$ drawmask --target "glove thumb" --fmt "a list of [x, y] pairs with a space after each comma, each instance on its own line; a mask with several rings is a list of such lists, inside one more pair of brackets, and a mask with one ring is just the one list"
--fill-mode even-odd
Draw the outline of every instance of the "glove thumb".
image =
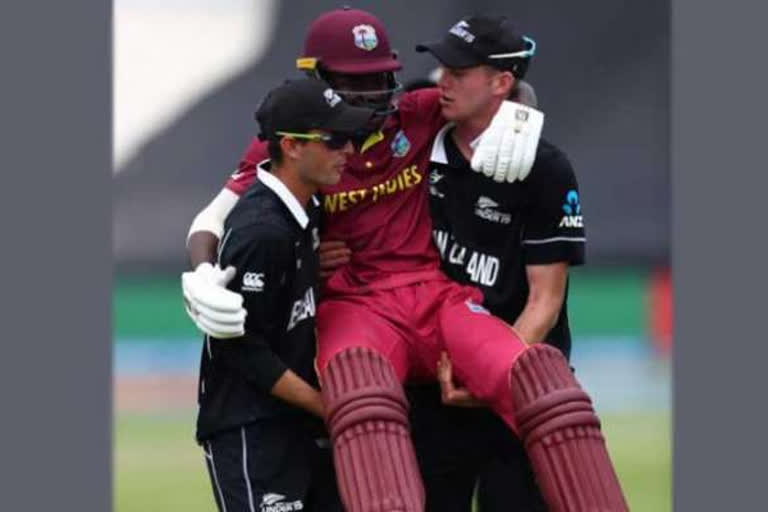
[[236, 275], [236, 268], [230, 265], [223, 270], [220, 281], [222, 286], [226, 286]]

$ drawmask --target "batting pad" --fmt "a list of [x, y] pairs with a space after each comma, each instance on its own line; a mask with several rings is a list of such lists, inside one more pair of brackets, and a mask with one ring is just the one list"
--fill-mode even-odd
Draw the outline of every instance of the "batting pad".
[[424, 510], [425, 497], [417, 462], [409, 433], [408, 406], [402, 387], [391, 364], [375, 351], [365, 348], [352, 348], [340, 352], [329, 361], [321, 377], [327, 413], [326, 421], [334, 447], [334, 459], [340, 495], [347, 512], [420, 512]]
[[516, 361], [510, 373], [513, 406], [515, 410], [520, 437], [523, 441], [541, 492], [551, 511], [556, 512], [621, 512], [629, 510], [607, 450], [598, 419], [588, 395], [581, 389], [562, 354], [555, 348], [538, 343], [526, 350]]

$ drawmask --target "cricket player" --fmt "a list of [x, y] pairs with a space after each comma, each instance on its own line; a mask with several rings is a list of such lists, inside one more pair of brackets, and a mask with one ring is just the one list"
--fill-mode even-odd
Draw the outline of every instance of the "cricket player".
[[[319, 346], [317, 363], [341, 497], [347, 510], [415, 511], [424, 509], [424, 493], [409, 433], [408, 412], [401, 382], [409, 378], [435, 378], [440, 353], [447, 351], [457, 377], [475, 397], [488, 404], [522, 440], [545, 499], [553, 510], [623, 510], [627, 509], [588, 396], [580, 389], [560, 351], [541, 344], [527, 345], [511, 327], [481, 306], [482, 295], [477, 289], [452, 283], [439, 268], [439, 255], [431, 239], [431, 223], [428, 210], [428, 165], [433, 137], [445, 123], [439, 92], [426, 90], [401, 96], [396, 112], [388, 109], [381, 125], [349, 159], [341, 183], [323, 188], [324, 238], [344, 241], [352, 251], [351, 260], [327, 279], [317, 316]], [[374, 93], [358, 94], [370, 103], [391, 92], [391, 74], [400, 67], [389, 48], [383, 28], [375, 16], [346, 8], [319, 17], [310, 28], [301, 65], [312, 67], [334, 87], [348, 93], [370, 83], [380, 88]], [[477, 125], [476, 137], [483, 134], [473, 158], [491, 164], [490, 176], [499, 182], [523, 179], [530, 170], [535, 151], [526, 165], [514, 157], [498, 160], [501, 149], [521, 141], [513, 133], [532, 131], [537, 143], [542, 114], [519, 105], [501, 108], [506, 93], [501, 87], [496, 108], [487, 109], [485, 123]], [[205, 309], [195, 309], [197, 303], [205, 305], [205, 286], [227, 278], [226, 270], [216, 269], [187, 274], [185, 292], [199, 326]], [[465, 43], [488, 35], [462, 21], [450, 33]], [[250, 146], [240, 176], [263, 156], [263, 147]], [[484, 61], [520, 57], [525, 48], [515, 52], [480, 54]], [[236, 320], [207, 326], [237, 331]], [[193, 262], [211, 248], [190, 247]], [[231, 190], [247, 178], [235, 176], [228, 185]], [[203, 238], [192, 236], [189, 244], [202, 245]], [[525, 141], [516, 148], [518, 153], [527, 154]]]
[[[525, 181], [496, 184], [471, 169], [473, 123], [483, 122], [484, 108], [493, 105], [499, 83], [517, 93], [531, 58], [484, 60], [482, 54], [513, 53], [521, 48], [532, 49], [535, 42], [519, 34], [505, 18], [480, 16], [467, 19], [464, 23], [489, 36], [456, 45], [453, 32], [441, 41], [417, 46], [417, 51], [429, 51], [442, 65], [438, 86], [443, 104], [442, 113], [448, 122], [435, 137], [430, 157], [430, 206], [434, 239], [440, 253], [443, 271], [454, 281], [479, 287], [490, 312], [509, 323], [527, 343], [545, 342], [556, 347], [568, 358], [571, 346], [566, 295], [568, 266], [583, 264], [585, 237], [577, 181], [566, 155], [547, 141], [541, 138], [533, 167]], [[471, 498], [477, 485], [478, 509], [482, 512], [505, 511], [530, 512], [548, 510], [531, 471], [530, 462], [518, 438], [509, 435], [501, 420], [485, 408], [440, 407], [440, 393], [431, 386], [410, 386], [408, 396], [412, 405], [413, 438], [425, 482], [428, 511], [463, 512], [471, 511]], [[459, 390], [452, 390], [448, 372], [444, 397], [448, 403], [464, 404]], [[535, 95], [528, 93], [528, 101], [535, 101]]]
[[314, 440], [324, 435], [324, 409], [313, 365], [315, 356], [315, 317], [318, 292], [317, 262], [319, 202], [314, 195], [320, 186], [338, 184], [352, 146], [352, 134], [366, 125], [374, 111], [347, 105], [322, 80], [306, 79], [287, 83], [273, 90], [262, 103], [257, 116], [270, 159], [257, 165], [258, 181], [246, 192], [225, 220], [225, 234], [218, 248], [218, 264], [238, 269], [228, 288], [242, 295], [247, 316], [243, 337], [224, 339], [206, 336], [201, 359], [197, 440], [203, 447], [216, 502], [221, 511], [280, 512], [306, 510], [321, 512], [341, 510], [329, 455]]

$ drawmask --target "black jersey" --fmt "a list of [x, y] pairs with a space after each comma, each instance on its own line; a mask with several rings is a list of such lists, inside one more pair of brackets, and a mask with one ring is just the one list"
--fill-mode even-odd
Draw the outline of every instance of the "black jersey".
[[[577, 182], [566, 155], [553, 145], [542, 139], [539, 144], [534, 164], [528, 177], [522, 182], [498, 183], [472, 170], [450, 136], [451, 124], [447, 126], [436, 135], [430, 162], [430, 208], [433, 221], [433, 235], [441, 257], [443, 271], [454, 280], [479, 287], [485, 296], [484, 305], [494, 314], [512, 325], [525, 307], [529, 291], [525, 267], [529, 265], [566, 262], [572, 265], [582, 264], [584, 260], [585, 233]], [[559, 348], [568, 358], [571, 344], [565, 301], [555, 325], [544, 340]]]
[[316, 346], [315, 329], [318, 265], [317, 260], [319, 204], [314, 198], [305, 209], [279, 179], [260, 166], [257, 182], [242, 196], [226, 219], [224, 232], [219, 247], [219, 264], [223, 269], [232, 264], [238, 272], [228, 286], [230, 290], [242, 294], [247, 312], [244, 336], [231, 339], [216, 339], [207, 335], [202, 352], [198, 397], [200, 408], [197, 423], [197, 439], [203, 440], [220, 431], [269, 417], [288, 415], [302, 415], [310, 421], [308, 413], [271, 395], [269, 390], [288, 368], [312, 385], [317, 386], [314, 364]]

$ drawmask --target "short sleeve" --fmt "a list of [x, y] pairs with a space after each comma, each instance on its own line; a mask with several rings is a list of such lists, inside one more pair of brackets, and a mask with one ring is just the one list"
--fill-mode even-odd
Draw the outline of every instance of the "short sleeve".
[[577, 181], [572, 167], [565, 154], [547, 151], [540, 155], [527, 183], [529, 200], [524, 216], [522, 241], [526, 264], [546, 264], [560, 262], [566, 262], [572, 265], [579, 265], [584, 263], [586, 241], [583, 214]]
[[445, 120], [442, 116], [441, 111], [441, 107], [439, 102], [440, 94], [437, 88], [426, 88], [404, 93], [399, 100], [398, 107], [401, 112], [400, 118], [405, 128], [410, 128], [409, 124], [415, 124], [423, 129], [427, 125], [431, 131], [435, 132], [445, 124]]

